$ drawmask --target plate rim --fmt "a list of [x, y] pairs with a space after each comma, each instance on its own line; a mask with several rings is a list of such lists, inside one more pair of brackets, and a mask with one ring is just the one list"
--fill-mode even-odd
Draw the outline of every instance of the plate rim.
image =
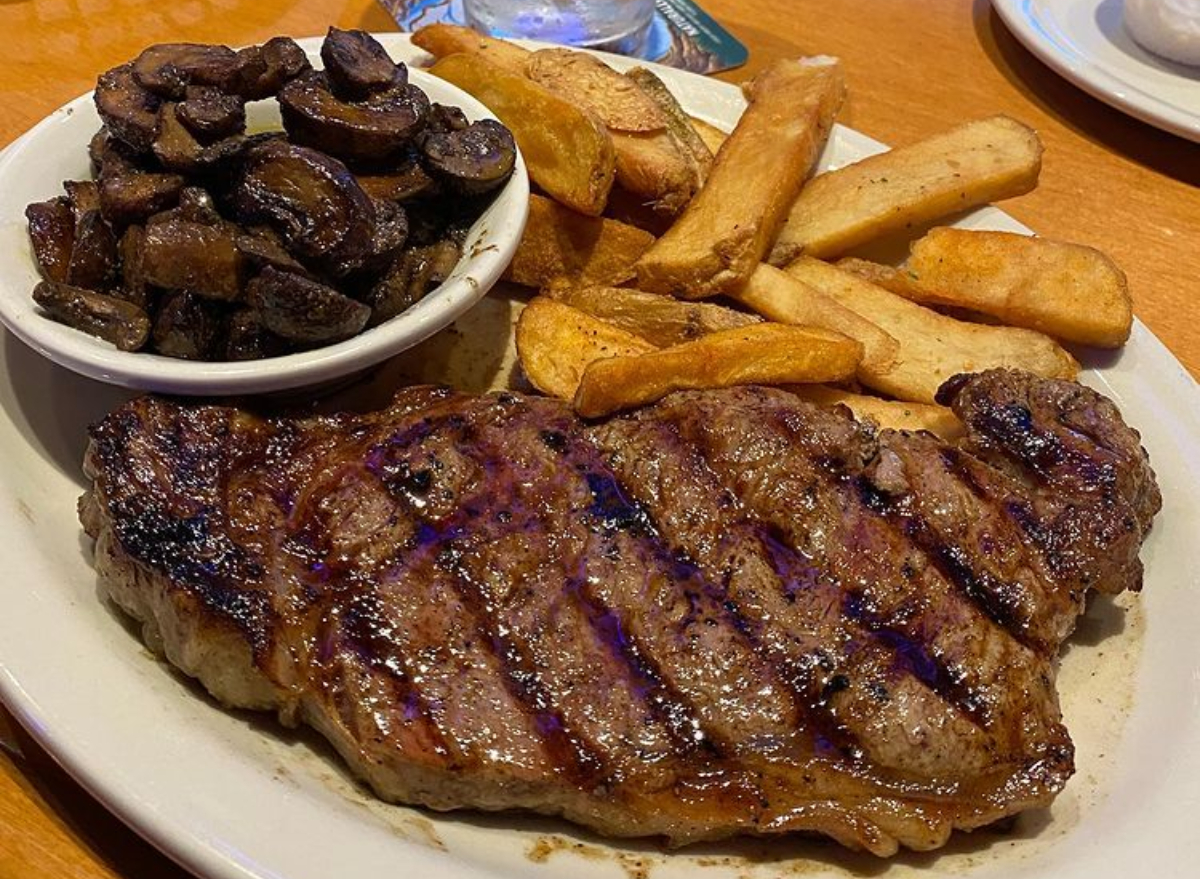
[[1045, 0], [991, 0], [991, 4], [1008, 30], [1021, 44], [1054, 72], [1097, 99], [1140, 121], [1185, 139], [1200, 143], [1200, 112], [1193, 113], [1156, 97], [1112, 72], [1109, 66], [1101, 64], [1056, 40], [1038, 24], [1034, 7], [1040, 7]]

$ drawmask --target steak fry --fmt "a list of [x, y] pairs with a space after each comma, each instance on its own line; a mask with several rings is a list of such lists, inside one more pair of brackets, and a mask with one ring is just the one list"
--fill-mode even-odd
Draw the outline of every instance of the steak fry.
[[239, 410], [141, 397], [95, 426], [85, 468], [95, 482], [80, 506], [105, 591], [143, 624], [147, 640], [227, 705], [275, 711], [285, 723], [314, 725], [384, 799], [441, 808], [520, 809], [561, 816], [611, 836], [662, 835], [674, 845], [735, 835], [816, 831], [880, 855], [941, 846], [953, 829], [978, 827], [1051, 801], [1073, 771], [1073, 750], [1053, 687], [1057, 653], [1093, 589], [1139, 588], [1138, 550], [1161, 500], [1144, 452], [1109, 400], [1078, 385], [999, 370], [949, 381], [939, 397], [965, 424], [961, 442], [870, 428], [782, 391], [754, 388], [679, 393], [630, 415], [585, 427], [561, 402], [506, 393], [477, 397], [432, 388], [407, 389], [380, 414], [264, 420]]

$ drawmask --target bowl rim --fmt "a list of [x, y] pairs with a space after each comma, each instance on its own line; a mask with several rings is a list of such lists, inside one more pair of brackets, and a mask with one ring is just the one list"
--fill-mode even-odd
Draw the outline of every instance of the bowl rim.
[[[417, 344], [447, 326], [478, 302], [501, 277], [516, 251], [528, 217], [529, 183], [525, 161], [518, 147], [513, 175], [469, 230], [463, 254], [449, 278], [406, 311], [347, 340], [314, 349], [250, 361], [192, 361], [146, 352], [124, 352], [107, 342], [48, 318], [33, 302], [32, 289], [15, 291], [7, 277], [0, 276], [0, 311], [0, 320], [17, 338], [49, 360], [86, 377], [135, 390], [209, 396], [266, 393], [308, 387], [336, 380], [369, 368]], [[51, 112], [4, 149], [0, 157], [0, 184], [66, 119], [92, 107], [93, 93], [89, 91]], [[482, 102], [456, 86], [421, 69], [409, 67], [409, 81], [427, 91], [441, 92], [430, 100], [459, 106], [470, 120], [497, 117]], [[9, 258], [32, 265], [35, 277], [41, 277], [29, 246]], [[22, 222], [20, 232], [27, 239], [26, 226]]]

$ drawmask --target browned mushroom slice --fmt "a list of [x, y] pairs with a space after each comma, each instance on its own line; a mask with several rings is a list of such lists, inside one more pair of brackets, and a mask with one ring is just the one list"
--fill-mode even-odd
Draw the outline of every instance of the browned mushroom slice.
[[161, 108], [160, 131], [153, 143], [154, 155], [166, 169], [186, 174], [202, 171], [235, 154], [243, 148], [245, 139], [239, 135], [234, 135], [207, 145], [201, 143], [181, 121], [176, 104], [166, 103]]
[[463, 130], [470, 124], [464, 113], [459, 107], [434, 103], [431, 107], [427, 127], [430, 132], [442, 133]]
[[129, 301], [146, 310], [149, 302], [149, 285], [145, 277], [144, 260], [144, 251], [145, 229], [138, 225], [131, 225], [125, 230], [118, 244], [122, 283], [112, 295]]
[[202, 142], [209, 143], [231, 135], [244, 133], [246, 125], [244, 101], [236, 95], [228, 95], [213, 87], [190, 85], [186, 91], [184, 101], [177, 106], [176, 113], [180, 121]]
[[150, 321], [144, 311], [131, 302], [91, 290], [70, 285], [43, 281], [34, 288], [33, 297], [52, 319], [89, 334], [107, 340], [121, 350], [133, 351], [143, 347], [150, 330]]
[[231, 301], [241, 298], [243, 275], [243, 258], [235, 243], [235, 235], [229, 228], [179, 220], [171, 220], [146, 226], [143, 252], [143, 272], [148, 283], [172, 290], [186, 289], [207, 298]]
[[161, 102], [159, 97], [141, 86], [134, 77], [131, 64], [126, 64], [108, 71], [99, 77], [94, 94], [94, 100], [98, 113], [112, 135], [138, 152], [148, 151], [157, 135], [159, 124], [158, 112]]
[[406, 211], [398, 203], [390, 201], [376, 201], [374, 205], [377, 219], [375, 235], [372, 240], [371, 251], [372, 262], [384, 267], [405, 243], [408, 233], [408, 224]]
[[452, 241], [447, 239], [428, 245], [410, 248], [397, 258], [388, 272], [372, 289], [368, 299], [372, 310], [370, 324], [374, 326], [392, 318], [406, 310], [447, 279], [461, 256], [461, 249]]
[[25, 211], [33, 252], [43, 277], [51, 281], [66, 283], [75, 233], [75, 219], [68, 198], [58, 197], [47, 201], [28, 205]]
[[483, 193], [501, 186], [511, 175], [515, 166], [516, 148], [512, 133], [496, 120], [486, 119], [474, 123], [462, 130], [430, 134], [424, 138], [421, 146], [431, 172], [441, 176], [456, 191], [470, 195]]
[[190, 84], [207, 85], [225, 89], [233, 83], [238, 70], [237, 54], [227, 46], [188, 43], [166, 43], [149, 46], [132, 63], [133, 75], [142, 87], [162, 97], [174, 99], [183, 97], [186, 87]]
[[394, 62], [380, 43], [369, 34], [360, 30], [342, 30], [331, 26], [321, 48], [321, 57], [332, 91], [340, 98], [350, 101], [360, 100], [374, 93], [407, 84], [407, 71], [404, 65]]
[[238, 52], [238, 75], [236, 85], [231, 89], [247, 100], [258, 100], [273, 96], [290, 80], [312, 68], [305, 51], [293, 40], [286, 37], [275, 37], [263, 45], [247, 47]]
[[398, 165], [394, 170], [357, 174], [356, 179], [367, 194], [374, 199], [401, 202], [414, 198], [431, 196], [437, 189], [439, 185], [417, 160], [408, 160]]
[[[177, 207], [179, 218], [187, 221], [211, 225], [219, 225], [228, 223], [220, 214], [209, 192], [202, 187], [193, 185], [185, 187], [181, 192], [179, 202]], [[234, 234], [241, 230], [234, 229]]]
[[165, 295], [154, 319], [151, 335], [153, 349], [164, 356], [192, 360], [211, 360], [216, 355], [223, 326], [222, 316], [213, 303], [188, 291], [174, 291]]
[[250, 303], [258, 308], [263, 323], [268, 330], [282, 337], [304, 345], [331, 343], [352, 337], [363, 329], [371, 313], [367, 306], [315, 281], [269, 267], [247, 285], [247, 295]]
[[146, 156], [135, 152], [132, 148], [111, 134], [106, 126], [102, 126], [89, 142], [88, 150], [93, 178], [98, 179], [103, 173], [122, 173], [130, 171], [154, 170], [151, 166], [153, 162], [145, 162]]
[[300, 259], [341, 271], [356, 268], [370, 252], [376, 221], [372, 203], [342, 162], [316, 151], [279, 140], [271, 140], [257, 144], [246, 152], [242, 164], [242, 173], [235, 189], [235, 202], [240, 220], [249, 223], [266, 223], [281, 233], [288, 246]]
[[80, 215], [75, 223], [74, 240], [67, 275], [67, 284], [94, 290], [104, 291], [108, 289], [115, 274], [117, 263], [116, 237], [98, 210], [89, 210]]
[[268, 227], [257, 227], [253, 230], [237, 236], [235, 244], [253, 270], [259, 270], [269, 266], [283, 271], [312, 278], [312, 274], [288, 252], [278, 234]]
[[229, 317], [223, 348], [223, 359], [230, 361], [248, 361], [277, 356], [287, 353], [291, 344], [272, 333], [263, 325], [259, 312], [253, 308], [244, 308], [236, 311]]
[[100, 210], [101, 206], [98, 185], [93, 181], [80, 181], [66, 180], [63, 185], [77, 221], [86, 213], [90, 211]]
[[102, 174], [99, 180], [99, 204], [102, 215], [114, 228], [121, 229], [131, 224], [143, 222], [151, 216], [176, 204], [184, 187], [185, 179], [178, 174], [145, 172], [134, 170], [127, 170], [123, 172], [116, 171]]
[[312, 71], [289, 82], [278, 95], [284, 126], [293, 141], [320, 150], [338, 158], [371, 161], [385, 158], [400, 152], [414, 136], [423, 129], [429, 109], [429, 99], [416, 86], [404, 85], [370, 95], [360, 102], [350, 103], [334, 97], [324, 72]]

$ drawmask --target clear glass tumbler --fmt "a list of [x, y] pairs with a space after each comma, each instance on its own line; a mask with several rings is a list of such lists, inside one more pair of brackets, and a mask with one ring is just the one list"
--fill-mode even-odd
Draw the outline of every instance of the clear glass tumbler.
[[501, 37], [521, 37], [637, 55], [643, 47], [654, 14], [655, 0], [463, 0], [463, 9], [467, 23], [476, 29]]

